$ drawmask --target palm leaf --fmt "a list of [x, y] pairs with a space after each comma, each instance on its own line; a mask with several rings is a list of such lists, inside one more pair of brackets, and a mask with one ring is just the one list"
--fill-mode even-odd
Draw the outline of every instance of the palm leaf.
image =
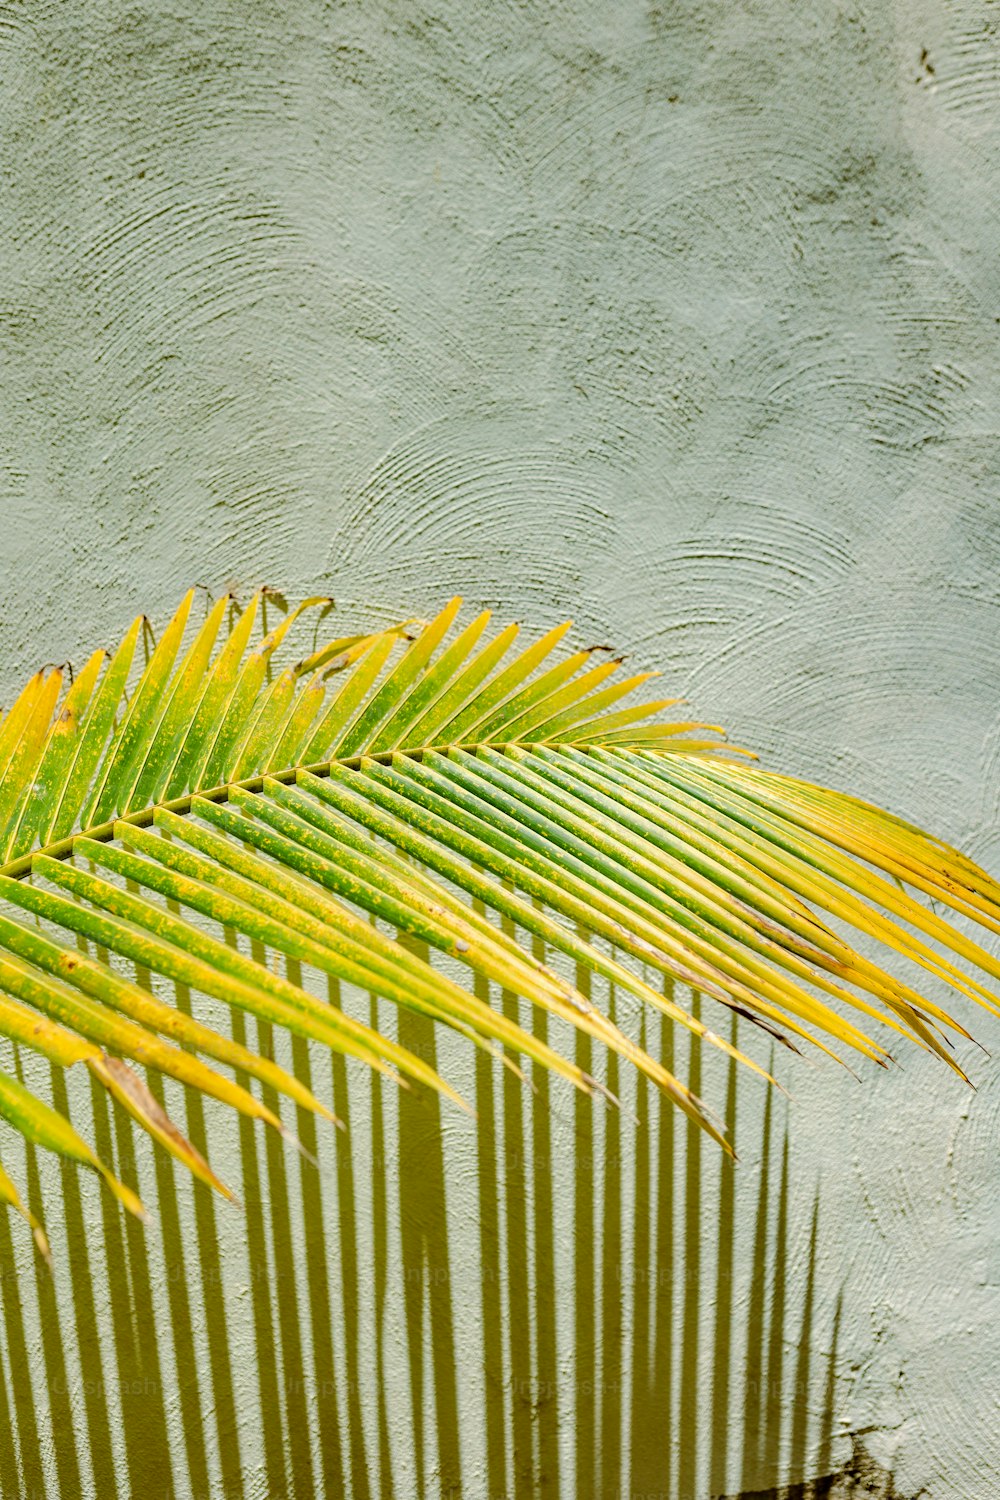
[[[520, 1073], [517, 1058], [545, 1067], [587, 1093], [602, 1087], [556, 1047], [485, 1001], [483, 980], [521, 996], [627, 1059], [726, 1150], [724, 1135], [703, 1103], [516, 932], [629, 993], [767, 1078], [762, 1068], [665, 993], [657, 974], [717, 1000], [796, 1052], [812, 1046], [840, 1060], [853, 1051], [886, 1066], [891, 1038], [903, 1035], [960, 1071], [950, 1041], [966, 1029], [917, 986], [922, 972], [994, 1011], [1000, 962], [937, 908], [1000, 932], [1000, 886], [958, 851], [868, 803], [749, 765], [713, 725], [662, 717], [678, 700], [622, 702], [653, 674], [630, 675], [601, 648], [560, 653], [568, 623], [517, 649], [517, 625], [490, 635], [488, 611], [462, 626], [456, 598], [435, 618], [316, 641], [331, 601], [312, 598], [292, 610], [264, 590], [240, 613], [227, 595], [196, 624], [192, 590], [140, 665], [136, 654], [149, 625], [140, 616], [112, 656], [98, 651], [68, 684], [61, 668], [37, 673], [0, 723], [0, 1034], [66, 1068], [82, 1062], [131, 1116], [201, 1180], [228, 1194], [206, 1160], [181, 1134], [130, 1064], [141, 1063], [288, 1135], [278, 1115], [218, 1068], [233, 1069], [332, 1119], [299, 1078], [152, 992], [158, 975], [367, 1064], [405, 1088], [421, 1083], [463, 1105], [449, 1081], [400, 1044], [313, 994], [297, 980], [303, 964], [448, 1025]], [[0, 1073], [0, 1115], [30, 1140], [97, 1169], [130, 1210], [142, 1208], [71, 1126], [16, 1079]], [[26, 1215], [19, 1193], [0, 1168], [0, 1199]], [[866, 956], [873, 940], [904, 966], [903, 974]], [[267, 949], [292, 961], [281, 974], [257, 957]], [[286, 610], [277, 628], [266, 629], [267, 603]]]

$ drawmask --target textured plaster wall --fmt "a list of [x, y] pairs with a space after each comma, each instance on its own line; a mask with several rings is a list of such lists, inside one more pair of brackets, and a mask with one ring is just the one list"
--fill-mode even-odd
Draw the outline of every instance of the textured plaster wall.
[[[161, 619], [187, 584], [333, 591], [341, 607], [372, 619], [429, 608], [453, 591], [543, 626], [572, 612], [583, 636], [624, 647], [775, 765], [878, 798], [1000, 869], [1000, 505], [999, 15], [986, 0], [543, 3], [189, 4], [28, 0], [0, 6], [0, 687], [5, 695], [41, 660], [74, 659], [119, 633], [138, 607]], [[1000, 1066], [966, 1049], [981, 1089], [973, 1095], [916, 1055], [863, 1090], [830, 1070], [792, 1074], [793, 1172], [805, 1204], [821, 1180], [824, 1266], [851, 1285], [852, 1313], [839, 1345], [841, 1405], [907, 1494], [987, 1500], [999, 1486], [1000, 1305], [996, 1167]], [[981, 1017], [977, 1032], [998, 1051], [998, 1024]]]

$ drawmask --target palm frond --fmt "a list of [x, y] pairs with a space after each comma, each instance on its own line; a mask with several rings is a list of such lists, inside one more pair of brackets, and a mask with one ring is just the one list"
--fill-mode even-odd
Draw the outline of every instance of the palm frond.
[[[289, 1136], [279, 1116], [219, 1067], [270, 1086], [305, 1109], [334, 1118], [308, 1088], [276, 1063], [156, 995], [145, 976], [160, 976], [363, 1062], [405, 1087], [420, 1083], [463, 1105], [457, 1091], [419, 1056], [296, 982], [302, 964], [448, 1025], [519, 1072], [518, 1056], [595, 1093], [601, 1086], [561, 1051], [482, 999], [483, 979], [521, 996], [630, 1061], [726, 1150], [725, 1138], [705, 1105], [517, 934], [523, 932], [767, 1077], [766, 1071], [672, 998], [656, 974], [714, 998], [793, 1050], [858, 1053], [885, 1066], [893, 1033], [935, 1053], [961, 1074], [949, 1038], [965, 1027], [915, 986], [922, 971], [995, 1012], [1000, 962], [936, 907], [1000, 932], [1000, 886], [958, 851], [868, 803], [756, 767], [712, 725], [666, 716], [678, 699], [623, 702], [654, 674], [630, 674], [602, 648], [563, 652], [568, 624], [522, 646], [514, 624], [491, 635], [488, 611], [460, 626], [458, 598], [432, 619], [317, 640], [332, 602], [313, 597], [293, 609], [262, 590], [241, 613], [227, 595], [194, 624], [194, 590], [139, 663], [149, 624], [140, 616], [113, 655], [98, 650], [68, 684], [61, 668], [36, 673], [0, 724], [0, 1034], [66, 1068], [82, 1062], [126, 1111], [202, 1181], [229, 1192], [169, 1118], [132, 1065], [141, 1063]], [[10, 1076], [0, 1074], [0, 1115], [32, 1141], [96, 1168], [128, 1209], [143, 1210], [66, 1121]], [[911, 966], [903, 976], [863, 954], [871, 939]], [[26, 1215], [16, 1189], [0, 1168], [0, 1199]], [[280, 974], [258, 956], [268, 949], [294, 962]], [[212, 934], [219, 927], [250, 942], [251, 953]], [[265, 615], [278, 604], [284, 618], [268, 630]]]

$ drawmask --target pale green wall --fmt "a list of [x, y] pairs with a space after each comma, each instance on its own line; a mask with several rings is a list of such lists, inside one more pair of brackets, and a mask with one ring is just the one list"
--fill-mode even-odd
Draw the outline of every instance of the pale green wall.
[[[265, 580], [296, 594], [322, 587], [369, 619], [427, 608], [453, 591], [541, 625], [572, 612], [583, 636], [627, 649], [780, 767], [854, 788], [932, 826], [998, 868], [998, 520], [1000, 77], [996, 8], [983, 0], [540, 3], [191, 4], [29, 0], [0, 5], [0, 487], [3, 508], [0, 685], [6, 694], [33, 667], [108, 643], [139, 607], [160, 620], [192, 580], [245, 592]], [[892, 1460], [901, 1491], [943, 1500], [992, 1494], [1000, 1461], [993, 1397], [1000, 1375], [995, 1168], [1000, 1067], [968, 1051], [981, 1090], [973, 1096], [916, 1056], [864, 1092], [847, 1078], [792, 1067], [794, 1247], [801, 1270], [817, 1163], [822, 1184], [822, 1317], [846, 1278], [850, 1297], [839, 1349], [839, 1415], [882, 1430], [867, 1441]], [[471, 1396], [464, 1438], [469, 1496], [482, 1495], [482, 1422]], [[233, 1293], [233, 1356], [249, 1383], [254, 1359], [249, 1302]], [[408, 1400], [399, 1308], [389, 1351], [395, 1401]], [[457, 1170], [453, 1216], [474, 1225], [474, 1180]], [[737, 1195], [749, 1224], [758, 1180], [751, 1152]], [[241, 1226], [226, 1219], [224, 1252], [240, 1265]], [[28, 1358], [44, 1385], [43, 1347], [29, 1325]], [[258, 1436], [249, 1404], [242, 1441], [251, 1459]], [[997, 1051], [997, 1024], [978, 1018], [978, 1033]]]

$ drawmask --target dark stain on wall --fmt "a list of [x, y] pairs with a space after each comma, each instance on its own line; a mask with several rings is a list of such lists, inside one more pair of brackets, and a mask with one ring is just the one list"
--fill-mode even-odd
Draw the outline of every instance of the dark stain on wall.
[[852, 1456], [843, 1468], [833, 1473], [804, 1482], [758, 1490], [744, 1490], [737, 1495], [719, 1496], [715, 1500], [846, 1500], [850, 1497], [866, 1496], [873, 1500], [922, 1500], [928, 1494], [924, 1489], [912, 1495], [905, 1495], [896, 1486], [893, 1474], [869, 1454], [860, 1438], [854, 1436]]

